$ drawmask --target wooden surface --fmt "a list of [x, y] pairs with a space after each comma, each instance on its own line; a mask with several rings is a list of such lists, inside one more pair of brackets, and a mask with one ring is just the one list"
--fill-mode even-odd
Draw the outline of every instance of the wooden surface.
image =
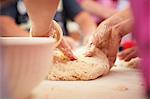
[[29, 99], [145, 99], [144, 96], [142, 79], [141, 78], [141, 74], [136, 70], [123, 67], [113, 67], [113, 68], [109, 74], [105, 76], [99, 78], [95, 80], [89, 81], [52, 81], [44, 80], [33, 92], [28, 98]]

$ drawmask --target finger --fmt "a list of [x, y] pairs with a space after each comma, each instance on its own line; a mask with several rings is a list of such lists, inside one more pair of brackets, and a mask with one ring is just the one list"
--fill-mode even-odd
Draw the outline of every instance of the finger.
[[116, 58], [115, 56], [111, 57], [108, 57], [110, 68], [111, 69], [115, 62]]
[[94, 33], [89, 39], [88, 44], [91, 45], [91, 43], [96, 47], [98, 47], [101, 41], [101, 39], [98, 33]]
[[62, 36], [63, 33], [61, 28], [57, 22], [53, 21], [52, 22], [50, 30], [50, 34], [49, 35], [55, 38], [56, 38], [57, 41], [56, 46], [58, 48], [63, 52], [65, 56], [66, 56], [71, 60], [76, 60], [77, 59], [73, 54], [70, 47], [65, 41]]
[[60, 26], [57, 22], [53, 20], [49, 31], [49, 36], [50, 36], [56, 39], [57, 41], [56, 46], [55, 44], [56, 47], [59, 46], [59, 45], [62, 40], [63, 36], [63, 32]]
[[72, 61], [77, 59], [77, 58], [72, 52], [70, 49], [66, 49], [61, 51], [64, 53], [65, 57], [66, 56]]
[[90, 57], [94, 55], [95, 53], [96, 47], [92, 42], [89, 46], [88, 44], [85, 54], [85, 56]]
[[118, 56], [120, 60], [124, 60], [125, 57], [129, 54], [134, 51], [134, 48], [128, 48], [130, 49], [126, 49], [118, 54]]
[[72, 61], [77, 59], [77, 58], [73, 53], [71, 50], [70, 46], [64, 41], [64, 40], [63, 38], [59, 46], [58, 47], [64, 54], [66, 56], [71, 60], [72, 60]]
[[125, 57], [124, 60], [125, 61], [129, 61], [133, 58], [137, 57], [137, 55], [136, 51], [134, 51], [132, 52]]
[[74, 39], [70, 37], [64, 36], [65, 41], [67, 42], [71, 49], [77, 49], [75, 48], [79, 47], [79, 42], [74, 40]]

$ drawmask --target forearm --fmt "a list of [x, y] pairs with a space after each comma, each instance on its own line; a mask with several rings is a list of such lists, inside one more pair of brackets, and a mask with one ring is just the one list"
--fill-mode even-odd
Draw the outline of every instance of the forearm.
[[133, 17], [131, 13], [130, 8], [128, 8], [122, 11], [117, 13], [111, 17], [102, 22], [103, 23], [111, 27], [117, 24], [122, 22], [123, 21], [127, 19], [133, 19]]
[[31, 30], [32, 36], [42, 36], [46, 34], [44, 33], [48, 33], [50, 25], [54, 16], [55, 12], [56, 11], [59, 0], [24, 0], [25, 2], [25, 4], [27, 8], [29, 16], [31, 20], [32, 26]]
[[81, 31], [84, 33], [82, 34], [88, 35], [92, 33], [94, 30], [95, 32], [96, 26], [97, 28], [96, 24], [90, 16], [89, 14], [83, 11], [84, 12], [79, 13], [76, 17], [75, 20], [79, 25], [81, 29]]
[[90, 0], [83, 0], [85, 1], [81, 4], [84, 9], [89, 12], [100, 17], [107, 18], [111, 16], [115, 13], [117, 12], [117, 11], [111, 8], [104, 7], [104, 6], [94, 1]]
[[127, 19], [114, 26], [113, 27], [114, 30], [117, 31], [118, 31], [119, 35], [122, 37], [131, 32], [133, 27], [134, 20], [132, 19]]
[[14, 19], [8, 16], [0, 16], [0, 30], [1, 36], [5, 37], [3, 36], [7, 37], [5, 36], [9, 37], [7, 36], [14, 36], [12, 37], [16, 36], [15, 37], [21, 36], [25, 37], [23, 36], [29, 36], [29, 33], [22, 29], [16, 24]]

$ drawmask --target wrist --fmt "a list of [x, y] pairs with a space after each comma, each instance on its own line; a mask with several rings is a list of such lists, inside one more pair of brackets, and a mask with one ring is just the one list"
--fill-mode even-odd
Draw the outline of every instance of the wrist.
[[31, 36], [36, 37], [49, 37], [49, 30], [51, 26], [51, 24], [52, 22], [46, 25], [47, 24], [43, 25], [45, 24], [41, 25], [43, 24], [38, 24], [41, 22], [37, 23], [33, 23], [32, 21], [32, 24], [30, 32]]
[[48, 30], [47, 28], [46, 31], [37, 31], [37, 28], [36, 30], [33, 26], [31, 30], [32, 36], [39, 37], [51, 37], [56, 39], [56, 41], [57, 41], [55, 45], [56, 45], [56, 47], [59, 45], [62, 40], [63, 36], [63, 33], [61, 28], [57, 22], [53, 20], [49, 26]]

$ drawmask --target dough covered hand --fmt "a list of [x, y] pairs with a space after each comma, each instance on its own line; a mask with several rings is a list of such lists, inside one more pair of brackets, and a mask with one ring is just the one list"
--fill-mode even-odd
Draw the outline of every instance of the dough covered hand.
[[95, 49], [98, 48], [100, 48], [98, 49], [104, 52], [104, 53], [107, 57], [109, 61], [110, 66], [112, 66], [114, 64], [116, 57], [118, 49], [121, 39], [120, 34], [119, 36], [119, 31], [113, 27], [108, 24], [103, 22], [103, 23], [99, 25], [99, 26], [95, 32], [91, 37], [89, 40], [87, 47], [86, 56], [90, 57], [94, 55], [95, 53]]
[[71, 48], [68, 44], [63, 38], [62, 40], [58, 46], [57, 48], [58, 48], [62, 51], [65, 56], [66, 56], [72, 61], [78, 59], [76, 57], [72, 52]]
[[71, 61], [76, 60], [76, 59], [75, 55], [73, 55], [71, 48], [68, 43], [67, 43], [63, 37], [63, 33], [60, 26], [54, 21], [53, 21], [49, 32], [49, 36], [51, 36], [55, 38], [56, 38], [57, 42], [56, 45], [56, 47], [62, 51], [64, 55], [68, 57]]

